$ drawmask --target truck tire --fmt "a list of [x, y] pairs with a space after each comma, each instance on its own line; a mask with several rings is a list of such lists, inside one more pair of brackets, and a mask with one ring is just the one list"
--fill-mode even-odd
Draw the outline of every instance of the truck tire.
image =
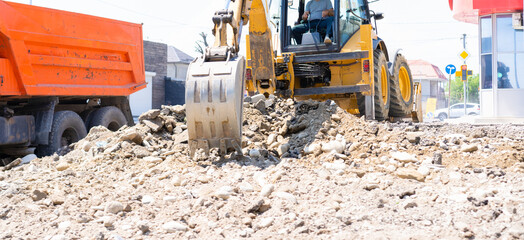
[[85, 137], [87, 135], [87, 131], [83, 122], [79, 115], [74, 112], [70, 111], [61, 111], [54, 113], [53, 121], [50, 134], [49, 135], [49, 145], [42, 145], [37, 148], [37, 152], [39, 156], [46, 156], [51, 155], [61, 148], [68, 145], [78, 141]]
[[404, 56], [398, 55], [394, 63], [393, 68], [393, 74], [390, 79], [390, 92], [391, 98], [389, 116], [394, 117], [404, 117], [410, 115], [413, 107], [414, 92], [413, 87], [413, 81], [410, 69], [408, 65], [407, 61]]
[[[374, 64], [373, 68], [374, 72], [374, 99], [375, 115], [375, 119], [380, 121], [385, 120], [388, 118], [390, 104], [389, 83], [389, 78], [390, 78], [388, 69], [387, 62], [384, 52], [377, 48], [374, 52]], [[361, 115], [365, 115], [365, 97], [363, 94], [357, 93], [357, 101]]]
[[116, 131], [123, 126], [127, 124], [127, 120], [121, 110], [116, 107], [112, 106], [107, 106], [99, 109], [92, 113], [92, 117], [89, 124], [89, 129], [95, 126], [103, 126], [107, 128], [112, 131]]
[[441, 121], [443, 121], [448, 118], [447, 114], [443, 113], [441, 113], [438, 115], [438, 119]]

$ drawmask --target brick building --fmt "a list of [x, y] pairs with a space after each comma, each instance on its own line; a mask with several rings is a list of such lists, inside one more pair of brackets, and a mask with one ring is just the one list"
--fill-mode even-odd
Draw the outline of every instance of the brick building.
[[181, 81], [185, 81], [185, 76], [187, 72], [187, 68], [189, 64], [193, 59], [192, 57], [173, 46], [168, 46], [167, 44], [148, 41], [144, 41], [144, 49], [145, 71], [156, 73], [152, 80], [152, 108], [160, 108], [162, 104], [166, 104], [166, 91], [170, 91], [166, 87], [166, 81], [176, 80]]

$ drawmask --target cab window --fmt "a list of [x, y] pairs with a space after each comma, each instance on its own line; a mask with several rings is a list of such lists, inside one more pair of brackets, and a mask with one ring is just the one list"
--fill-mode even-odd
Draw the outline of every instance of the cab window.
[[340, 37], [341, 43], [345, 43], [356, 31], [358, 31], [366, 18], [367, 10], [363, 0], [341, 0], [340, 3], [340, 23], [339, 21]]

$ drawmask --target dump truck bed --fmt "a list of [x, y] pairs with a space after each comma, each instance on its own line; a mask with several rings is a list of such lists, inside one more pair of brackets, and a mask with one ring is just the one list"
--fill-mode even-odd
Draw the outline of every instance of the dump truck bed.
[[0, 98], [16, 98], [32, 96], [126, 96], [145, 87], [145, 78], [143, 52], [142, 25], [81, 14], [9, 2], [0, 1]]

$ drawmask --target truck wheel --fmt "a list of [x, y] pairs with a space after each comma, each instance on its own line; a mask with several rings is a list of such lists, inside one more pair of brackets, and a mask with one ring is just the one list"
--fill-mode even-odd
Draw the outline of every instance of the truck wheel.
[[89, 132], [90, 128], [90, 123], [95, 111], [98, 109], [88, 109], [90, 110], [86, 110], [80, 113], [80, 116], [84, 122], [85, 125], [88, 132]]
[[[387, 119], [389, 111], [390, 104], [389, 83], [389, 78], [390, 78], [385, 55], [383, 51], [379, 49], [374, 51], [374, 95], [375, 119], [381, 121]], [[359, 108], [359, 112], [363, 115], [365, 114], [365, 96], [357, 92], [357, 100]]]
[[103, 126], [107, 128], [112, 131], [116, 131], [123, 126], [127, 124], [127, 120], [121, 110], [116, 107], [112, 106], [106, 106], [108, 107], [103, 107], [99, 109], [94, 112], [89, 124], [89, 129], [95, 126]]
[[393, 75], [390, 79], [390, 87], [391, 99], [389, 115], [392, 117], [402, 117], [406, 116], [410, 114], [413, 107], [414, 92], [413, 89], [413, 82], [411, 72], [404, 56], [398, 55], [394, 64], [393, 69]]
[[447, 114], [443, 113], [441, 113], [438, 115], [438, 119], [441, 121], [443, 121], [448, 118]]
[[78, 114], [74, 112], [70, 111], [59, 111], [54, 114], [52, 126], [51, 131], [49, 135], [49, 145], [42, 145], [38, 147], [38, 156], [46, 156], [51, 155], [62, 147], [67, 146], [73, 143], [78, 141], [86, 136], [87, 132], [84, 123]]

